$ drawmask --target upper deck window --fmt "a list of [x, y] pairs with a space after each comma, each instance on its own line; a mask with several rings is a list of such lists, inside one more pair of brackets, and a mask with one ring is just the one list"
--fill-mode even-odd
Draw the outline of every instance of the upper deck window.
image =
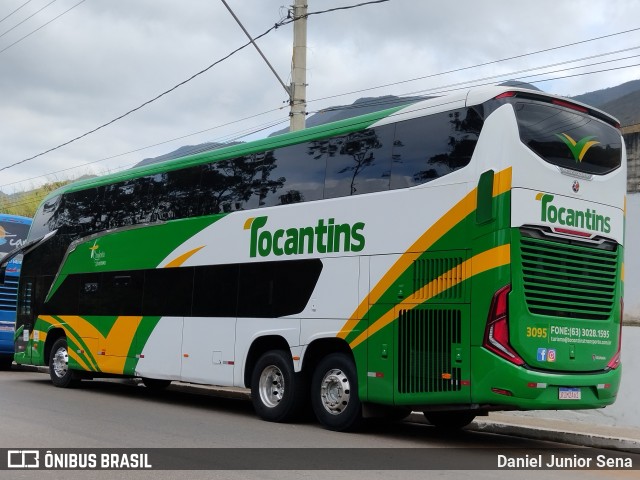
[[554, 105], [529, 101], [516, 101], [514, 106], [522, 142], [548, 163], [569, 169], [591, 174], [604, 175], [620, 167], [622, 143], [620, 133], [613, 127], [587, 114]]

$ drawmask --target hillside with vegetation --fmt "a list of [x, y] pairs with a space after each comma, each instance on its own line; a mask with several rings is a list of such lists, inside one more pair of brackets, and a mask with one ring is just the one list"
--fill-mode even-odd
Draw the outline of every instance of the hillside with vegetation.
[[37, 208], [43, 199], [52, 191], [70, 182], [70, 180], [62, 181], [50, 182], [38, 188], [8, 195], [0, 192], [0, 213], [19, 215], [27, 217], [33, 217]]

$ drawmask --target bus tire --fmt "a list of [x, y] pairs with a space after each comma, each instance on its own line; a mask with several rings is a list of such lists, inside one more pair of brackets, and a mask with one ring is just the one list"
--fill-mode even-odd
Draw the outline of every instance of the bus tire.
[[66, 337], [61, 337], [55, 341], [51, 349], [49, 360], [49, 371], [51, 380], [55, 387], [66, 388], [77, 385], [78, 381], [74, 376], [73, 371], [68, 368], [68, 349]]
[[272, 422], [286, 422], [294, 420], [299, 417], [304, 401], [304, 395], [306, 391], [304, 379], [302, 373], [296, 374], [294, 370], [290, 354], [281, 350], [271, 350], [263, 354], [256, 363], [253, 370], [251, 380], [251, 397], [254, 408], [257, 414], [261, 419]]
[[329, 430], [338, 431], [350, 431], [356, 429], [362, 421], [362, 406], [359, 399], [356, 369], [353, 360], [344, 353], [335, 353], [327, 356], [319, 363], [313, 374], [311, 390], [311, 402], [313, 410], [320, 424]]
[[152, 391], [160, 391], [165, 389], [169, 387], [172, 382], [171, 380], [161, 379], [156, 379], [141, 377], [142, 382], [146, 388]]
[[427, 411], [423, 413], [429, 423], [439, 429], [444, 430], [458, 430], [470, 424], [475, 419], [476, 415], [472, 412], [464, 411], [438, 412], [434, 412]]

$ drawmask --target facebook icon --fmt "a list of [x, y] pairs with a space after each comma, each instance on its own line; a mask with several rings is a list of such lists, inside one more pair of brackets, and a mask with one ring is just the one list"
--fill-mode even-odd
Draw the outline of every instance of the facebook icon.
[[545, 362], [547, 359], [547, 349], [545, 348], [538, 348], [537, 351], [537, 360], [541, 362]]

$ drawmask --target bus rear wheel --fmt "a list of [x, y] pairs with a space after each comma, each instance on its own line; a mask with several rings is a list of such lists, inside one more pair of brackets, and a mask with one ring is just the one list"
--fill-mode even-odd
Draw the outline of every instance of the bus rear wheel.
[[347, 355], [340, 353], [336, 353], [327, 356], [318, 365], [313, 373], [311, 392], [311, 401], [314, 412], [318, 420], [325, 428], [336, 431], [348, 431], [356, 429], [360, 425], [362, 418], [362, 409], [358, 394], [358, 390], [356, 369], [353, 360]]
[[476, 415], [471, 412], [462, 411], [442, 412], [431, 412], [427, 411], [423, 413], [429, 423], [439, 429], [446, 430], [458, 430], [470, 424], [474, 420]]
[[251, 382], [251, 397], [254, 408], [259, 417], [266, 421], [277, 422], [287, 422], [299, 418], [304, 403], [306, 390], [303, 373], [295, 374], [291, 357], [283, 350], [271, 350], [263, 354], [256, 363], [252, 373]]
[[73, 371], [68, 368], [68, 349], [66, 337], [63, 337], [56, 340], [53, 345], [50, 353], [49, 362], [49, 371], [51, 380], [55, 387], [65, 388], [77, 385], [78, 381], [74, 376]]

